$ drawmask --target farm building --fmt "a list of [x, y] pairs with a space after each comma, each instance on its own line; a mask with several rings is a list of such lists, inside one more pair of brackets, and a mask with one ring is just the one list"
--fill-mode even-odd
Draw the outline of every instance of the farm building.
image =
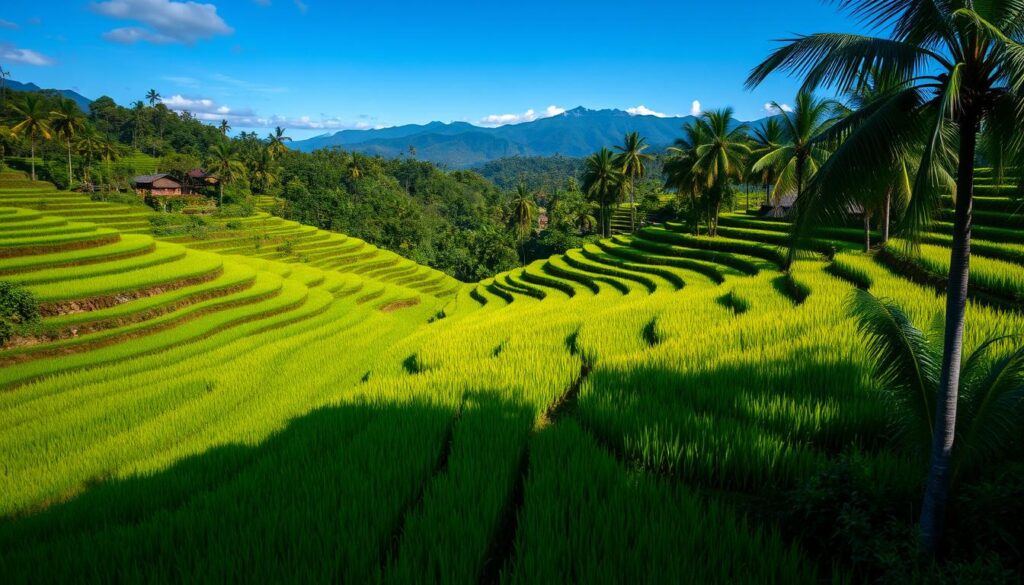
[[166, 173], [161, 173], [157, 174], [137, 176], [132, 179], [132, 185], [138, 195], [152, 195], [156, 196], [177, 195], [183, 195], [183, 188], [181, 183]]
[[202, 169], [195, 169], [186, 173], [183, 181], [179, 181], [169, 174], [165, 173], [137, 176], [132, 179], [132, 184], [137, 194], [142, 195], [165, 196], [202, 194], [202, 190], [206, 187], [216, 186], [219, 181], [215, 175], [208, 173]]

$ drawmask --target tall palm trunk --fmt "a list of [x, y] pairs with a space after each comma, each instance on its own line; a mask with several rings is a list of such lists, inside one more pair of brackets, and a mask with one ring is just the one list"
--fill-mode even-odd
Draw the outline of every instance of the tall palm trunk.
[[632, 181], [630, 181], [630, 198], [629, 198], [631, 217], [631, 233], [636, 233], [635, 220], [634, 192], [634, 185]]
[[870, 214], [865, 207], [864, 214], [865, 245], [865, 252], [871, 252], [871, 235], [870, 218]]
[[973, 179], [979, 122], [977, 112], [969, 107], [960, 119], [960, 139], [957, 190], [946, 308], [943, 355], [940, 382], [936, 398], [933, 437], [930, 462], [920, 521], [921, 550], [924, 555], [933, 555], [937, 549], [943, 529], [950, 484], [950, 462], [955, 435], [960, 370], [962, 356], [965, 309], [968, 287], [973, 197]]
[[223, 181], [219, 181], [218, 183], [219, 189], [219, 206], [223, 208], [223, 191], [224, 193]]
[[34, 145], [34, 135], [30, 140], [30, 151], [31, 171], [32, 181], [35, 182], [36, 180], [35, 166]]
[[71, 140], [69, 136], [67, 140], [68, 166], [68, 174], [69, 186], [73, 179], [72, 175], [71, 152]]
[[884, 244], [888, 243], [890, 236], [891, 215], [892, 199], [892, 192], [890, 188], [886, 193], [885, 203], [883, 213], [882, 238], [882, 243]]

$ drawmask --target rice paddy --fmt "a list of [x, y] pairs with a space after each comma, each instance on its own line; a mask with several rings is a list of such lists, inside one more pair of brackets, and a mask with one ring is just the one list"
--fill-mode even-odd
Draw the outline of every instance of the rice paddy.
[[[91, 201], [87, 196], [19, 185], [0, 189], [0, 278], [26, 285], [41, 302], [42, 319], [0, 351], [0, 568], [5, 582], [227, 581], [696, 583], [849, 583], [851, 567], [822, 555], [770, 511], [844, 453], [857, 452], [876, 481], [913, 503], [923, 480], [916, 462], [887, 447], [888, 410], [846, 305], [857, 287], [898, 302], [924, 328], [945, 309], [933, 286], [860, 249], [863, 232], [839, 227], [818, 232], [818, 245], [784, 275], [786, 224], [742, 214], [724, 215], [718, 238], [689, 235], [673, 223], [618, 236], [469, 285], [361, 241], [279, 219], [262, 210], [254, 218], [210, 220], [199, 234], [161, 231], [146, 208]], [[973, 287], [1000, 302], [973, 299], [968, 308], [968, 350], [995, 334], [1024, 334], [1020, 256], [1024, 235], [1012, 224], [1010, 205], [994, 195], [980, 218]], [[944, 275], [942, 223], [918, 254], [899, 257], [925, 274]]]

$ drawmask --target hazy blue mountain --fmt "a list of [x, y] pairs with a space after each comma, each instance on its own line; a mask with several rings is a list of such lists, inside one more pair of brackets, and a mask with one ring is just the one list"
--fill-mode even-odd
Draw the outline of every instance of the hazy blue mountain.
[[410, 125], [370, 130], [346, 130], [292, 143], [293, 147], [303, 151], [335, 147], [388, 157], [396, 157], [408, 152], [410, 145], [416, 149], [417, 158], [455, 167], [467, 167], [510, 156], [552, 156], [583, 157], [607, 146], [620, 143], [624, 134], [636, 131], [646, 138], [653, 151], [661, 151], [682, 136], [682, 127], [692, 120], [693, 116], [675, 117], [635, 116], [620, 110], [591, 110], [579, 107], [556, 116], [525, 123], [489, 128], [476, 126], [463, 122], [446, 123], [434, 122], [423, 125]]
[[84, 112], [89, 112], [89, 104], [93, 101], [72, 90], [44, 89], [33, 83], [24, 83], [8, 79], [5, 83], [7, 89], [11, 90], [27, 92], [32, 92], [53, 93], [61, 95], [73, 101]]

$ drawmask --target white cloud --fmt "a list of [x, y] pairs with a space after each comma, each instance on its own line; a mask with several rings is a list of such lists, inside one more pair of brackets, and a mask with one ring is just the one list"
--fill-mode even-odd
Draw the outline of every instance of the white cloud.
[[700, 116], [703, 112], [702, 105], [699, 100], [694, 100], [691, 106], [690, 115], [695, 116]]
[[543, 111], [539, 113], [532, 109], [530, 109], [521, 114], [491, 114], [479, 120], [478, 125], [486, 127], [493, 127], [534, 121], [540, 119], [547, 118], [559, 115], [565, 112], [565, 109], [554, 105], [550, 105]]
[[29, 65], [40, 66], [48, 66], [57, 63], [52, 58], [29, 49], [19, 48], [12, 44], [8, 43], [0, 43], [0, 59], [7, 61]]
[[793, 108], [787, 104], [779, 104], [777, 108], [772, 102], [764, 103], [764, 112], [769, 115], [776, 115], [782, 112], [792, 112]]
[[199, 40], [209, 39], [221, 35], [229, 35], [234, 32], [217, 13], [216, 5], [189, 1], [185, 2], [169, 0], [110, 0], [91, 4], [92, 11], [115, 19], [133, 21], [145, 26], [133, 26], [118, 28], [104, 33], [103, 38], [118, 43], [132, 44], [141, 41], [156, 43], [177, 43], [192, 44]]
[[669, 114], [655, 111], [641, 104], [635, 107], [625, 109], [627, 113], [633, 116], [654, 116], [660, 118], [673, 117]]
[[20, 28], [15, 22], [7, 21], [9, 20], [0, 19], [0, 28], [5, 29], [14, 30]]
[[160, 100], [170, 109], [177, 112], [188, 112], [194, 117], [199, 120], [216, 124], [225, 119], [235, 128], [272, 128], [276, 126], [298, 129], [327, 129], [332, 130], [378, 128], [382, 126], [364, 121], [350, 122], [337, 117], [329, 117], [323, 114], [318, 118], [307, 116], [292, 117], [277, 115], [267, 117], [261, 116], [248, 107], [237, 108], [218, 103], [210, 98], [192, 98], [177, 94]]

